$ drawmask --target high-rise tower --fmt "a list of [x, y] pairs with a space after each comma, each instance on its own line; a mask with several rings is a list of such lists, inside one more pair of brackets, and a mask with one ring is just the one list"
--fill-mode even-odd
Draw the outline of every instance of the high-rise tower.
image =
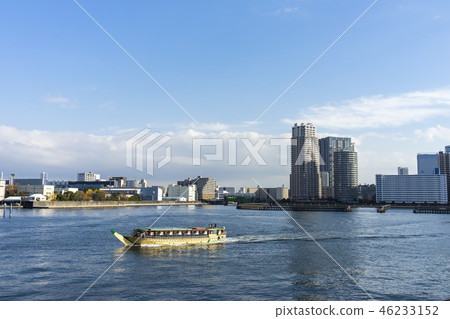
[[306, 199], [316, 199], [321, 198], [320, 160], [320, 154], [318, 140], [316, 136], [316, 129], [311, 123], [303, 124], [305, 123], [298, 124], [296, 123], [292, 129], [291, 160], [290, 191], [290, 198], [299, 200]]
[[446, 152], [442, 152], [442, 151], [438, 153], [438, 167], [439, 165], [440, 174], [445, 175], [446, 175], [447, 179], [447, 185], [448, 199], [450, 202], [450, 148], [448, 145], [446, 148]]
[[335, 196], [336, 200], [344, 202], [356, 201], [358, 198], [358, 168], [357, 153], [353, 151], [339, 151], [334, 153], [334, 158], [333, 162], [334, 168], [334, 184]]
[[338, 137], [330, 136], [323, 138], [319, 139], [320, 156], [324, 160], [320, 167], [321, 173], [323, 175], [328, 175], [329, 185], [322, 185], [322, 196], [328, 190], [329, 197], [335, 197], [334, 182], [334, 153], [340, 151], [353, 151], [353, 147], [352, 145], [351, 138], [347, 137]]

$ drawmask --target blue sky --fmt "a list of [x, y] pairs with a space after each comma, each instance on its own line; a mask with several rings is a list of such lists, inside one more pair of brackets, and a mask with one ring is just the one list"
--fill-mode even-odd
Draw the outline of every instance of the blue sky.
[[[394, 173], [397, 166], [408, 166], [415, 172], [415, 153], [438, 151], [450, 143], [450, 62], [450, 5], [449, 1], [379, 0], [343, 38], [252, 127], [247, 124], [255, 119], [374, 1], [356, 0], [238, 1], [102, 1], [80, 0], [80, 4], [200, 123], [199, 127], [72, 1], [18, 1], [3, 2], [0, 12], [0, 87], [2, 170], [7, 174], [14, 171], [17, 175], [37, 176], [41, 170], [47, 170], [53, 178], [73, 178], [77, 170], [98, 171], [107, 176], [123, 174], [138, 177], [143, 175], [124, 166], [123, 140], [145, 127], [175, 136], [203, 134], [207, 136], [285, 136], [295, 121], [312, 121], [321, 135], [351, 136], [356, 142], [360, 157], [360, 182], [374, 182], [374, 173]], [[253, 177], [275, 184], [288, 183], [289, 169], [269, 166], [262, 169], [234, 171], [224, 165], [205, 168], [179, 166], [180, 160], [150, 179], [165, 184], [173, 180], [202, 173], [215, 175], [221, 184], [243, 185]], [[98, 143], [103, 144], [102, 154], [96, 154]]]

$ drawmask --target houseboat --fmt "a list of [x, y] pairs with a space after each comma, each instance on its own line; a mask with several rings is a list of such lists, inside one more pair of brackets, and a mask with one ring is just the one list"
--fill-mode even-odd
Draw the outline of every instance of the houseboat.
[[136, 245], [138, 246], [143, 245], [168, 245], [191, 244], [202, 244], [220, 241], [226, 238], [225, 227], [219, 227], [215, 224], [211, 224], [207, 227], [174, 228], [135, 228], [130, 236], [124, 236], [111, 229], [111, 231], [125, 246]]

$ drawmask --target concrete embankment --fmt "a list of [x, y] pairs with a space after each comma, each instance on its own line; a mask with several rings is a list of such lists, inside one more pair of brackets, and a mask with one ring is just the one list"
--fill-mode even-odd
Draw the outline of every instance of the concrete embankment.
[[171, 206], [200, 205], [205, 205], [205, 203], [199, 202], [185, 202], [163, 201], [129, 201], [131, 202], [123, 201], [106, 201], [102, 202], [98, 201], [24, 201], [23, 204], [23, 208], [31, 208], [48, 209], [92, 209], [111, 208], [130, 207], [153, 206]]
[[325, 211], [346, 212], [350, 212], [352, 207], [348, 205], [336, 204], [301, 204], [279, 205], [281, 206], [275, 205], [270, 205], [267, 203], [241, 203], [237, 205], [237, 209], [254, 210], [269, 210], [274, 211], [272, 210], [297, 211]]

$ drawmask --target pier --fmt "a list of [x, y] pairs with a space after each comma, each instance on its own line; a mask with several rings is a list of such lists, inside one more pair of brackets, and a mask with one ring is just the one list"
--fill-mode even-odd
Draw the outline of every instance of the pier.
[[384, 205], [378, 208], [377, 207], [377, 212], [380, 213], [384, 213], [388, 210], [391, 209], [391, 205], [389, 203], [388, 205]]
[[237, 209], [257, 210], [278, 211], [321, 211], [344, 212], [351, 212], [351, 206], [347, 205], [337, 204], [314, 204], [306, 203], [283, 205], [271, 205], [268, 203], [240, 203], [237, 205]]
[[421, 208], [415, 208], [413, 211], [414, 213], [419, 214], [450, 214], [450, 207], [423, 207]]

